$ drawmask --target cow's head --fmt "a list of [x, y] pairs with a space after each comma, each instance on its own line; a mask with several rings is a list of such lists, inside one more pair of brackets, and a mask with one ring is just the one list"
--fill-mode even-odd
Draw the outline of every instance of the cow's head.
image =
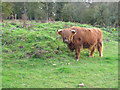
[[75, 30], [67, 29], [61, 29], [57, 31], [59, 35], [61, 35], [63, 39], [63, 42], [68, 44], [72, 42], [73, 41], [73, 37], [76, 33], [76, 31]]

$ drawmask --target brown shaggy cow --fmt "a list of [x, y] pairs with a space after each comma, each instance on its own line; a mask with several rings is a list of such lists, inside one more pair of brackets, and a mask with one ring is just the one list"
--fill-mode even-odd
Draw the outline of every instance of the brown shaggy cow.
[[65, 43], [67, 43], [67, 45], [72, 52], [75, 48], [76, 55], [76, 59], [77, 61], [79, 60], [80, 50], [81, 48], [85, 49], [86, 48], [91, 51], [91, 53], [89, 57], [93, 57], [93, 54], [96, 48], [97, 48], [97, 49], [99, 52], [99, 56], [102, 57], [102, 49], [103, 45], [102, 40], [102, 31], [100, 29], [96, 28], [92, 28], [76, 27], [70, 27], [72, 28], [67, 28], [60, 30], [58, 30], [58, 34], [62, 36], [64, 44]]

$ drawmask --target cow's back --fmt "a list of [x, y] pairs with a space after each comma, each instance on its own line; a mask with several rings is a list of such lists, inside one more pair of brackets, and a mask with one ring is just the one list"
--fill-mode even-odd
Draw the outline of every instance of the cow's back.
[[74, 43], [81, 44], [83, 44], [83, 48], [87, 48], [91, 47], [91, 46], [96, 44], [100, 41], [102, 41], [102, 31], [100, 29], [96, 28], [91, 28], [77, 27], [72, 27], [70, 28], [76, 30], [76, 35], [74, 35]]

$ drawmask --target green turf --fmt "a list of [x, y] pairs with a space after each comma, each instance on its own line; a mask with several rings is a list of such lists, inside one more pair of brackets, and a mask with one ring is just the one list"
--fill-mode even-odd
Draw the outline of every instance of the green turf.
[[[62, 21], [51, 23], [36, 23], [33, 21], [32, 23], [28, 22], [28, 23], [32, 25], [29, 30], [26, 28], [22, 28], [21, 23], [19, 22], [13, 23], [9, 23], [9, 21], [6, 21], [8, 22], [8, 26], [6, 26], [6, 23], [2, 23], [3, 28], [1, 29], [3, 30], [2, 35], [2, 69], [3, 67], [2, 76], [2, 87], [5, 88], [117, 88], [118, 86], [118, 35], [118, 31], [113, 31], [112, 28], [100, 28], [103, 32], [103, 41], [104, 45], [103, 50], [103, 56], [101, 59], [98, 55], [98, 52], [96, 51], [93, 58], [89, 58], [88, 55], [88, 50], [83, 50], [81, 51], [81, 55], [79, 61], [75, 61], [75, 52], [71, 52], [67, 47], [67, 45], [62, 42], [62, 40], [58, 34], [57, 36], [57, 29], [70, 28], [68, 27], [75, 26], [92, 28], [92, 26], [85, 24], [74, 23], [68, 22], [60, 22]], [[86, 86], [84, 87], [79, 87], [78, 84], [82, 83]]]

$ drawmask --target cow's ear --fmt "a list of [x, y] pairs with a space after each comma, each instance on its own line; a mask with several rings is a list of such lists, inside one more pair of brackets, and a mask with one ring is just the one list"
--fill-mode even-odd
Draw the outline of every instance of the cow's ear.
[[71, 30], [72, 34], [75, 35], [76, 34], [76, 30]]
[[57, 31], [57, 32], [60, 36], [62, 32], [62, 29], [58, 30]]

